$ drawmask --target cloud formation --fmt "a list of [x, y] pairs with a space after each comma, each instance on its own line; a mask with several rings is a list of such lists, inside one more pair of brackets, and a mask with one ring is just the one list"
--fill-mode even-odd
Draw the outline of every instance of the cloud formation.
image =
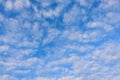
[[4, 0], [0, 0], [0, 8], [1, 6], [0, 15], [0, 79], [3, 80], [116, 80], [120, 79], [120, 68], [119, 70], [120, 64], [120, 39], [119, 35], [120, 25], [120, 11], [119, 7], [120, 1], [118, 0], [115, 1], [111, 0], [68, 0], [63, 0], [65, 1], [57, 0]]

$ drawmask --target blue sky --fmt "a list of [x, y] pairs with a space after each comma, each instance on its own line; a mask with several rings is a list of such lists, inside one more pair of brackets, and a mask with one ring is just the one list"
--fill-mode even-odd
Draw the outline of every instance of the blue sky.
[[0, 80], [119, 80], [120, 78], [120, 0], [0, 0]]

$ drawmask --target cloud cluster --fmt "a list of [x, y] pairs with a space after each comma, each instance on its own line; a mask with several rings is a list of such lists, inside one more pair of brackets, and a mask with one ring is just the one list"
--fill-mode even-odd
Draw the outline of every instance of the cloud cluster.
[[7, 0], [5, 3], [5, 9], [7, 10], [11, 10], [15, 9], [16, 10], [20, 10], [24, 8], [26, 8], [30, 6], [30, 4], [29, 0], [24, 0], [26, 1], [22, 0], [17, 0], [13, 1], [11, 0]]
[[120, 1], [118, 0], [115, 1], [111, 0], [68, 0], [63, 1], [59, 0], [35, 0], [37, 1], [31, 0], [0, 0], [0, 7], [3, 7], [0, 11], [0, 79], [3, 80], [61, 80], [116, 80], [120, 79], [120, 68], [119, 70], [120, 65], [119, 60], [120, 62], [120, 40], [119, 35], [120, 23], [120, 14], [119, 16], [120, 11], [119, 7]]

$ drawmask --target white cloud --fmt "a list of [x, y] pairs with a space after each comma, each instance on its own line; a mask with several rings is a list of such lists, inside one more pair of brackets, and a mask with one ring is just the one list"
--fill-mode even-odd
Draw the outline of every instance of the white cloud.
[[0, 12], [0, 22], [3, 22], [4, 21], [4, 17]]
[[63, 47], [63, 48], [67, 50], [71, 50], [78, 51], [78, 53], [82, 53], [80, 52], [84, 53], [82, 52], [88, 52], [94, 49], [94, 46], [88, 45], [84, 45], [82, 46], [78, 44], [79, 45], [75, 45], [70, 44], [66, 45]]
[[[65, 25], [78, 24], [80, 21], [82, 21], [83, 17], [82, 19], [83, 15], [83, 13], [81, 9], [78, 7], [76, 6], [78, 5], [76, 5], [72, 7], [72, 10], [71, 8], [68, 12], [67, 11], [64, 15], [63, 21]], [[78, 16], [79, 16], [79, 17], [78, 18]], [[78, 23], [77, 23], [77, 22], [78, 22]]]
[[[119, 72], [119, 66], [118, 62], [114, 62], [115, 61], [116, 61], [120, 58], [119, 56], [119, 52], [120, 48], [118, 44], [115, 42], [108, 42], [102, 45], [97, 48], [93, 47], [92, 51], [90, 51], [87, 55], [83, 56], [77, 56], [79, 55], [72, 53], [74, 54], [69, 54], [69, 57], [62, 57], [61, 59], [50, 62], [48, 65], [45, 66], [49, 66], [46, 68], [49, 68], [51, 71], [51, 67], [53, 69], [57, 67], [59, 68], [63, 71], [65, 70], [62, 70], [62, 66], [61, 68], [60, 65], [68, 64], [72, 64], [72, 70], [69, 69], [67, 72], [68, 73], [67, 75], [69, 76], [62, 76], [60, 79], [61, 80], [61, 79], [65, 80], [69, 79], [73, 80], [72, 79], [80, 80], [78, 79], [80, 78], [72, 77], [71, 76], [72, 73], [72, 76], [75, 76], [79, 74], [83, 74], [80, 79], [82, 80], [82, 79], [91, 80], [95, 78], [99, 80], [102, 80], [104, 77], [106, 79], [110, 79], [110, 78], [111, 76], [111, 79], [111, 80], [118, 79], [116, 78], [111, 74], [118, 74]], [[113, 61], [114, 63], [114, 67], [108, 66], [109, 64], [113, 64]], [[71, 46], [73, 50], [74, 48], [75, 47], [77, 46]], [[111, 75], [110, 77], [106, 77], [106, 76], [110, 75]], [[103, 78], [102, 78], [100, 77], [99, 76], [100, 74]], [[64, 71], [63, 75], [66, 73]], [[86, 77], [86, 75], [88, 76], [90, 77]], [[88, 51], [87, 49], [86, 52]], [[101, 64], [102, 61], [102, 66]], [[69, 46], [68, 47], [69, 49]], [[97, 51], [99, 52], [96, 52]]]
[[26, 22], [23, 23], [23, 27], [27, 29], [27, 28], [31, 28], [32, 27], [31, 23], [26, 21]]
[[76, 0], [81, 4], [79, 5], [85, 6], [85, 7], [89, 5], [87, 1], [85, 0]]
[[13, 8], [13, 2], [11, 0], [7, 0], [5, 6], [6, 10], [12, 10]]
[[7, 45], [0, 45], [0, 53], [3, 52], [8, 51], [9, 50], [9, 46]]
[[63, 8], [63, 7], [64, 6], [60, 5], [54, 9], [44, 10], [41, 11], [43, 16], [46, 18], [50, 18], [53, 19], [54, 17], [58, 17], [60, 13]]
[[[103, 32], [98, 31], [100, 30], [95, 30], [93, 31], [85, 31], [84, 33], [80, 31], [72, 31], [74, 32], [70, 31], [69, 30], [69, 35], [67, 36], [69, 41], [70, 40], [81, 42], [87, 43], [88, 42], [95, 42], [101, 40], [101, 38], [103, 38], [107, 35], [103, 34]], [[98, 35], [99, 35], [99, 36], [98, 37]]]
[[[65, 0], [64, 1], [60, 0], [56, 1], [50, 0], [38, 0], [42, 5], [42, 9], [37, 8], [37, 5], [35, 5], [28, 0], [9, 0], [5, 2], [5, 6], [6, 10], [20, 10], [21, 12], [14, 18], [8, 18], [0, 14], [0, 21], [4, 24], [5, 30], [5, 34], [0, 36], [0, 42], [4, 43], [0, 45], [0, 54], [4, 54], [4, 51], [9, 56], [5, 58], [1, 57], [0, 60], [0, 65], [2, 65], [1, 70], [1, 74], [7, 73], [9, 73], [5, 75], [1, 75], [0, 78], [2, 80], [17, 80], [13, 75], [22, 75], [23, 74], [27, 76], [29, 75], [33, 75], [33, 80], [91, 80], [95, 79], [100, 80], [118, 80], [120, 71], [119, 68], [120, 66], [118, 62], [119, 58], [120, 60], [119, 54], [120, 48], [119, 41], [110, 43], [111, 42], [100, 42], [100, 44], [96, 44], [100, 41], [105, 39], [109, 35], [113, 35], [111, 32], [115, 30], [116, 25], [115, 27], [114, 25], [119, 23], [120, 19], [119, 14], [119, 12], [112, 12], [113, 7], [112, 9], [113, 6], [116, 10], [119, 3], [116, 3], [119, 1], [104, 0], [101, 2], [99, 8], [97, 8], [91, 11], [91, 13], [88, 13], [85, 9], [78, 7], [80, 5], [76, 4], [78, 1], [83, 6], [91, 7], [92, 3], [90, 3], [85, 0], [77, 0], [71, 9], [69, 11], [65, 10], [71, 1]], [[58, 30], [55, 26], [59, 27], [62, 27], [58, 25], [57, 21], [56, 21], [51, 24], [47, 22], [45, 18], [51, 18], [59, 21], [59, 16], [62, 16], [63, 22], [61, 20], [61, 24], [66, 28], [62, 30]], [[76, 25], [81, 21], [84, 21], [87, 17], [86, 13], [90, 15], [88, 17], [92, 18], [93, 21], [89, 20], [85, 24], [85, 26], [78, 26], [76, 29]], [[39, 54], [35, 52], [38, 50], [38, 52], [40, 48], [41, 49], [48, 55], [41, 58], [40, 58], [36, 54], [33, 58], [34, 53]], [[21, 11], [23, 9], [30, 7], [34, 7], [35, 13], [32, 14], [25, 10]], [[55, 2], [57, 4], [56, 8], [52, 10], [51, 4]], [[52, 46], [41, 46], [47, 44], [52, 42], [55, 44]], [[53, 76], [54, 75], [46, 75], [46, 77], [40, 76], [46, 74], [44, 73], [49, 73], [51, 74], [58, 73]], [[85, 31], [82, 31], [81, 27], [85, 27]], [[104, 15], [101, 13], [99, 13], [103, 11], [106, 11]], [[25, 76], [22, 80], [28, 80]], [[45, 35], [47, 36], [44, 36], [44, 28], [46, 32]], [[118, 74], [115, 77], [114, 74]], [[95, 44], [91, 44], [91, 42], [93, 43]], [[7, 75], [9, 74], [13, 76]]]
[[111, 9], [112, 7], [112, 10], [116, 9], [116, 11], [119, 6], [119, 0], [114, 0], [116, 1], [112, 0], [102, 0], [101, 5], [100, 3], [100, 8], [105, 9]]
[[5, 74], [1, 76], [0, 75], [0, 79], [3, 80], [18, 80], [18, 79], [12, 76]]
[[97, 28], [97, 29], [101, 28], [105, 30], [106, 31], [112, 31], [113, 29], [113, 27], [109, 24], [103, 23], [105, 22], [101, 22], [95, 21], [97, 22], [93, 21], [95, 22], [91, 22], [87, 24], [87, 27], [90, 28]]
[[53, 78], [52, 78], [40, 77], [33, 79], [36, 80], [57, 80]]
[[[102, 60], [107, 63], [112, 63], [110, 62], [115, 61], [119, 59], [120, 58], [119, 55], [120, 57], [119, 53], [120, 47], [119, 43], [115, 42], [109, 42], [103, 45], [99, 48], [92, 52], [94, 53], [93, 56], [94, 57], [97, 59], [99, 58], [99, 60]], [[118, 42], [119, 42], [119, 41], [118, 40]]]
[[70, 76], [64, 76], [66, 77], [62, 77], [59, 79], [57, 80], [83, 80], [82, 77], [78, 77]]
[[25, 8], [30, 6], [30, 4], [29, 0], [17, 0], [12, 4], [14, 4], [14, 8], [17, 10], [23, 9], [25, 6]]
[[8, 10], [21, 10], [21, 9], [30, 7], [31, 3], [30, 4], [29, 0], [17, 0], [13, 1], [11, 0], [7, 0], [5, 4], [5, 9]]
[[43, 41], [43, 45], [44, 45], [48, 43], [55, 40], [55, 39], [60, 33], [60, 31], [56, 29], [49, 29], [48, 31], [48, 35], [47, 36]]
[[120, 14], [115, 12], [110, 12], [106, 14], [107, 18], [109, 19], [109, 23], [114, 24], [116, 24], [120, 22]]

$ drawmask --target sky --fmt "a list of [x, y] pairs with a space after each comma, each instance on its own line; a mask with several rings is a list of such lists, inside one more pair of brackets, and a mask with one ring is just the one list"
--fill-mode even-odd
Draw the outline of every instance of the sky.
[[120, 0], [0, 0], [0, 80], [120, 80]]

